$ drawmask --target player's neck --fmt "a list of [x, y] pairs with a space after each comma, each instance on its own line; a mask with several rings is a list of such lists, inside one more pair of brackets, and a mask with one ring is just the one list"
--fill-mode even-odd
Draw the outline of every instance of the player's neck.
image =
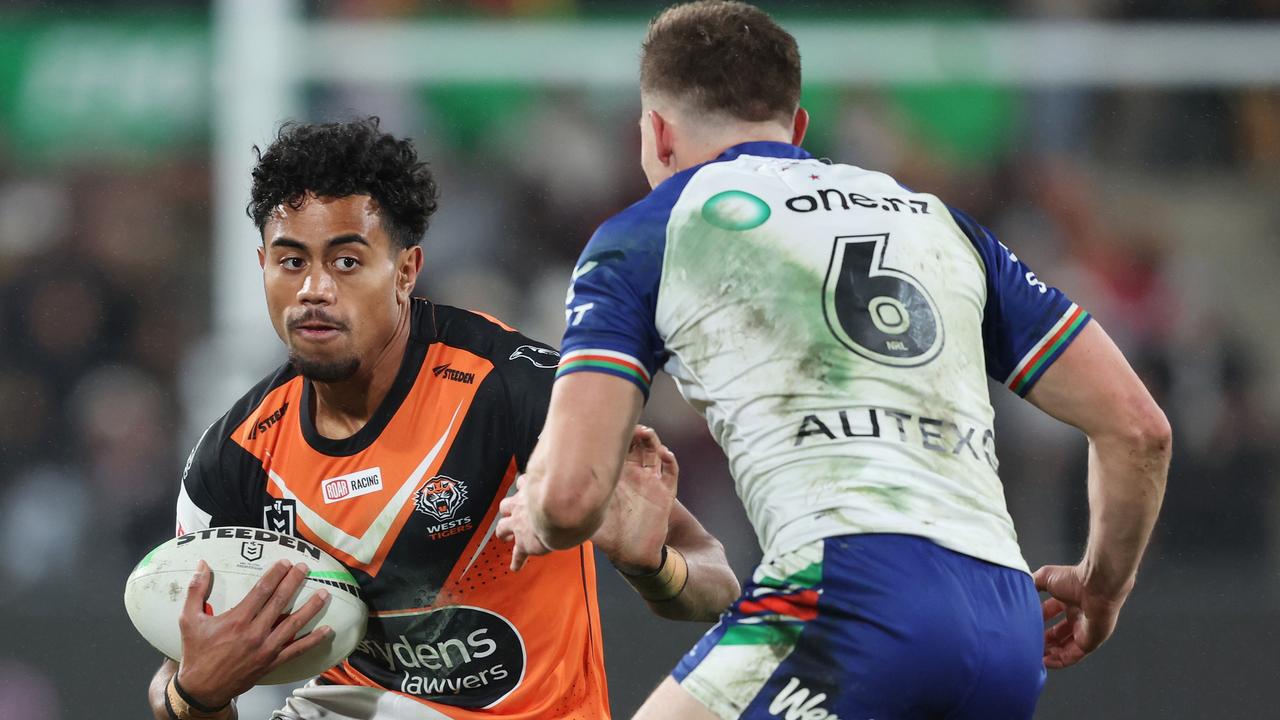
[[360, 431], [371, 418], [386, 397], [398, 374], [402, 365], [409, 336], [410, 314], [407, 307], [391, 338], [372, 358], [366, 358], [355, 375], [343, 381], [332, 383], [311, 382], [314, 392], [314, 425], [319, 435], [333, 440], [345, 439]]
[[677, 172], [714, 160], [731, 148], [745, 143], [756, 142], [767, 142], [790, 143], [792, 139], [791, 134], [786, 130], [773, 123], [762, 123], [743, 126], [736, 132], [693, 137], [682, 147], [678, 147], [675, 155]]

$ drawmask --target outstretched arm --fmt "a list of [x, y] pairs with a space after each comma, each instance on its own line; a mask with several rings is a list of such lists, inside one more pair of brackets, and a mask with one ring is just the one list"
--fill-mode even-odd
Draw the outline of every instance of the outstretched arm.
[[[590, 538], [660, 617], [683, 620], [713, 621], [739, 594], [739, 585], [725, 557], [723, 547], [676, 499], [679, 470], [676, 458], [649, 427], [635, 426], [618, 479], [600, 512], [601, 523]], [[545, 554], [551, 549], [536, 536], [528, 474], [517, 479], [517, 493], [502, 500], [496, 534], [501, 539], [515, 542], [511, 568], [518, 571], [529, 555]]]
[[607, 509], [604, 521], [591, 539], [643, 598], [655, 614], [668, 619], [712, 621], [738, 596], [740, 589], [721, 545], [676, 498], [679, 470], [675, 456], [649, 427], [637, 426], [619, 480]]
[[1084, 557], [1076, 566], [1043, 566], [1034, 575], [1037, 587], [1053, 596], [1042, 603], [1046, 621], [1065, 614], [1065, 619], [1045, 632], [1045, 665], [1053, 669], [1073, 665], [1103, 643], [1113, 632], [1120, 608], [1134, 585], [1137, 569], [1163, 500], [1171, 450], [1171, 432], [1167, 419], [1113, 342], [1096, 322], [1088, 324], [1027, 395], [1028, 400], [1047, 413], [1082, 430], [1089, 438], [1088, 489], [1090, 513], [1089, 537]]

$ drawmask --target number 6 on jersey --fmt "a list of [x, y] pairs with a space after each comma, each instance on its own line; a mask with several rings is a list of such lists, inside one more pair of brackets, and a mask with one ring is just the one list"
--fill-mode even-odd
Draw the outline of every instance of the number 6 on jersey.
[[884, 266], [884, 256], [889, 240], [889, 234], [837, 237], [824, 286], [823, 308], [828, 327], [841, 343], [859, 355], [875, 362], [891, 366], [910, 367], [926, 364], [937, 356], [943, 346], [944, 334], [933, 299], [916, 278], [902, 271]]

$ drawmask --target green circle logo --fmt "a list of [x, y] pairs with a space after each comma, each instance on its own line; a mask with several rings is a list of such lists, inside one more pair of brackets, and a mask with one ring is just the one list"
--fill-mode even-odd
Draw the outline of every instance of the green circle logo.
[[744, 231], [756, 228], [765, 223], [771, 215], [770, 207], [760, 198], [748, 192], [737, 190], [731, 190], [718, 193], [707, 200], [702, 209], [702, 217], [709, 223], [722, 229], [734, 231]]

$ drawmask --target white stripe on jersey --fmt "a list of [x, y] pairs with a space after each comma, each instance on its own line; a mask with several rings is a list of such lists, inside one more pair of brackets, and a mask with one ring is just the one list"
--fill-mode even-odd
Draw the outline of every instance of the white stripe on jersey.
[[1040, 351], [1061, 329], [1074, 315], [1079, 306], [1073, 302], [1054, 325], [1044, 335], [1019, 361], [1014, 369], [1002, 383], [1007, 386], [1021, 373], [1026, 366]]
[[191, 499], [186, 489], [186, 482], [189, 475], [197, 453], [212, 428], [219, 423], [215, 422], [205, 429], [191, 451], [185, 464], [180, 483], [180, 489], [177, 501], [175, 535], [177, 536], [209, 528], [211, 521], [212, 515], [198, 507]]

